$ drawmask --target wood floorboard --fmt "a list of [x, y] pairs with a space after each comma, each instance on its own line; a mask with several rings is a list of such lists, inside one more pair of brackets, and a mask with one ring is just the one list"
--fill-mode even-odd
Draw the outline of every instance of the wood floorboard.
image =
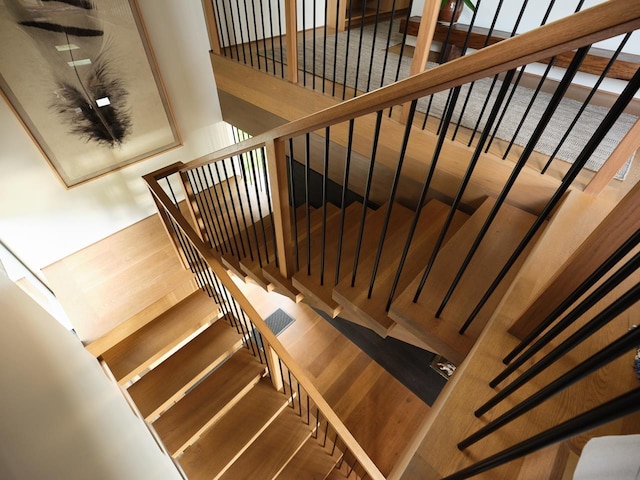
[[428, 406], [330, 324], [322, 319], [312, 308], [303, 303], [296, 304], [287, 298], [272, 292], [268, 294], [255, 285], [237, 283], [252, 301], [260, 315], [265, 317], [279, 307], [297, 320], [280, 335], [279, 339], [298, 363], [307, 370], [317, 387], [345, 424], [353, 431], [356, 438], [361, 443], [384, 474], [388, 474], [398, 456], [405, 448], [421, 423], [430, 411]]

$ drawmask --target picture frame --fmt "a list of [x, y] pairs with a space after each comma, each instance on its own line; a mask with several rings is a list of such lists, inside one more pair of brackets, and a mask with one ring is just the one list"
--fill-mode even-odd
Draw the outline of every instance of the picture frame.
[[0, 5], [0, 92], [67, 189], [182, 145], [180, 134], [146, 32], [136, 0], [66, 0], [55, 2], [45, 2], [37, 0], [1, 0]]

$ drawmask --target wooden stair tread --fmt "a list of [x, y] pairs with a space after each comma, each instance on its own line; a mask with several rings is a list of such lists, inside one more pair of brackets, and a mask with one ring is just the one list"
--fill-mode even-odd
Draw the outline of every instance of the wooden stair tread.
[[[253, 280], [264, 288], [270, 290], [270, 283], [264, 276], [262, 270], [263, 266], [271, 264], [275, 265], [276, 247], [273, 236], [273, 227], [271, 219], [269, 215], [267, 215], [253, 225], [249, 226], [249, 230], [253, 252], [253, 260], [247, 251], [247, 255], [240, 259], [240, 268]], [[256, 236], [258, 240], [256, 245]]]
[[[385, 241], [376, 276], [372, 297], [367, 299], [370, 280], [374, 265], [377, 247], [377, 243], [369, 255], [364, 255], [359, 267], [355, 285], [351, 287], [350, 279], [346, 279], [337, 285], [333, 295], [335, 299], [349, 310], [365, 318], [371, 324], [375, 326], [374, 331], [384, 337], [395, 324], [389, 317], [386, 311], [386, 306], [413, 217], [415, 213], [399, 205], [393, 205], [390, 227]], [[426, 265], [450, 209], [448, 205], [433, 199], [424, 206], [396, 289], [396, 295], [404, 289]], [[457, 231], [468, 217], [461, 212], [456, 212], [445, 237], [445, 242]]]
[[229, 465], [239, 456], [276, 417], [287, 405], [287, 397], [274, 389], [268, 378], [263, 378], [214, 425], [207, 432], [185, 451], [178, 460], [190, 480], [210, 480], [226, 470]]
[[242, 336], [232, 327], [228, 324], [225, 318], [221, 318], [130, 387], [128, 391], [144, 418], [148, 420], [158, 415], [172, 403], [179, 399], [190, 388], [203, 378], [210, 371], [241, 347], [242, 343]]
[[339, 459], [337, 449], [334, 456], [330, 456], [331, 448], [323, 448], [319, 443], [317, 438], [309, 437], [302, 447], [288, 463], [276, 478], [276, 480], [297, 480], [301, 479], [310, 480], [324, 480], [334, 467]]
[[258, 382], [262, 375], [264, 368], [250, 352], [243, 348], [226, 361], [153, 423], [153, 425], [170, 454], [174, 457], [183, 451], [209, 427], [213, 424], [240, 398]]
[[423, 273], [419, 273], [411, 283], [393, 302], [389, 314], [394, 321], [405, 326], [408, 330], [455, 364], [460, 364], [475, 342], [519, 267], [529, 252], [524, 253], [464, 335], [460, 335], [458, 331], [466, 320], [486, 290], [533, 222], [534, 216], [508, 204], [504, 204], [479, 247], [440, 319], [435, 318], [435, 314], [469, 249], [496, 200], [489, 197], [442, 248], [428, 278], [423, 291], [417, 303], [412, 302]]
[[200, 290], [197, 290], [176, 305], [105, 352], [102, 356], [118, 382], [124, 384], [143, 371], [181, 342], [187, 338], [201, 327], [213, 320], [219, 313], [219, 309], [213, 300]]
[[[311, 267], [311, 275], [307, 275], [307, 263], [300, 265], [300, 270], [293, 277], [292, 284], [307, 297], [312, 297], [315, 304], [321, 306], [323, 310], [333, 317], [337, 316], [342, 308], [332, 297], [336, 268], [338, 238], [340, 227], [340, 214], [327, 219], [325, 259], [324, 266], [324, 283], [320, 284], [322, 255], [321, 248], [321, 229], [312, 239], [312, 246], [310, 263]], [[361, 218], [362, 204], [354, 202], [345, 209], [345, 215], [340, 268], [340, 278], [350, 274], [357, 236], [357, 229]]]
[[[306, 265], [306, 249], [308, 233], [314, 238], [319, 237], [322, 226], [322, 208], [315, 209], [310, 206], [310, 225], [309, 232], [307, 232], [305, 205], [298, 207], [298, 211], [303, 213], [297, 216], [298, 234], [298, 256], [300, 265]], [[263, 266], [263, 271], [264, 277], [274, 285], [277, 292], [283, 294], [297, 303], [303, 299], [304, 295], [294, 286], [291, 278], [285, 278], [281, 275], [278, 267], [274, 263]], [[327, 203], [326, 213], [327, 223], [340, 213], [340, 209], [331, 203]]]
[[302, 446], [311, 433], [308, 426], [304, 422], [292, 409], [286, 408], [243, 453], [220, 478], [230, 480], [256, 478], [273, 479]]

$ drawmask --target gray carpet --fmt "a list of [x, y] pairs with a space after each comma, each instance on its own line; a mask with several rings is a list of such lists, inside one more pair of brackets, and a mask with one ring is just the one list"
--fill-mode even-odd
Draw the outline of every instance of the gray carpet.
[[[355, 84], [362, 91], [375, 89], [407, 77], [409, 73], [411, 58], [386, 51], [387, 36], [390, 35], [389, 45], [401, 45], [403, 36], [398, 31], [399, 21], [395, 21], [390, 31], [390, 21], [364, 27], [361, 47], [359, 43], [361, 35], [359, 27], [336, 35], [329, 35], [325, 46], [322, 38], [316, 39], [316, 54], [314, 59], [312, 41], [306, 40], [306, 71], [311, 73], [314, 65], [316, 75], [334, 79], [333, 52], [338, 51], [335, 72], [335, 81], [353, 88]], [[594, 105], [589, 105], [558, 153], [556, 158], [572, 164], [591, 136], [607, 112], [606, 108]], [[534, 150], [547, 155], [551, 155], [581, 106], [581, 102], [564, 98]], [[597, 172], [615, 147], [637, 120], [635, 116], [623, 114], [588, 162], [585, 168]], [[533, 94], [533, 90], [519, 86], [496, 135], [499, 139], [511, 140]], [[460, 125], [469, 128], [474, 128], [493, 79], [483, 79], [476, 82]], [[539, 121], [551, 95], [541, 91], [514, 142], [519, 145], [524, 146]], [[448, 92], [435, 94], [429, 115], [441, 118]], [[469, 88], [468, 84], [462, 90], [453, 118], [457, 122]], [[497, 82], [486, 110], [480, 123], [481, 130], [502, 83]], [[627, 163], [615, 176], [623, 180], [633, 159], [632, 156]], [[298, 65], [301, 70], [304, 65], [302, 41], [298, 47]], [[422, 112], [426, 112], [429, 99], [425, 98], [419, 101], [417, 109]], [[275, 53], [276, 60], [280, 58], [280, 53], [269, 50], [262, 53], [270, 58]], [[361, 60], [359, 69], [357, 60], [359, 51]], [[373, 74], [368, 78], [369, 64]], [[437, 65], [430, 63], [427, 68], [432, 68]]]

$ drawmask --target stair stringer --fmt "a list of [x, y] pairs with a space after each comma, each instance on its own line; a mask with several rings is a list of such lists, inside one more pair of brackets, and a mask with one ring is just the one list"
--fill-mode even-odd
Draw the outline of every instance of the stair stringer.
[[[486, 419], [476, 419], [473, 411], [496, 393], [488, 384], [504, 367], [502, 357], [516, 345], [518, 340], [507, 332], [511, 325], [537, 296], [546, 283], [611, 210], [614, 205], [578, 191], [569, 191], [552, 216], [484, 329], [467, 356], [447, 383], [408, 447], [389, 476], [388, 480], [435, 480], [466, 466], [471, 462], [470, 458], [483, 459], [489, 451], [494, 452], [512, 445], [514, 440], [508, 435], [491, 435], [475, 450], [461, 452], [456, 446], [459, 441], [486, 424]], [[478, 476], [482, 480], [511, 480], [517, 477], [528, 456]], [[540, 413], [537, 418], [552, 417], [553, 408]], [[527, 423], [533, 431], [539, 431], [540, 426]], [[473, 421], [451, 421], [459, 418]], [[573, 224], [573, 229], [566, 227]]]

